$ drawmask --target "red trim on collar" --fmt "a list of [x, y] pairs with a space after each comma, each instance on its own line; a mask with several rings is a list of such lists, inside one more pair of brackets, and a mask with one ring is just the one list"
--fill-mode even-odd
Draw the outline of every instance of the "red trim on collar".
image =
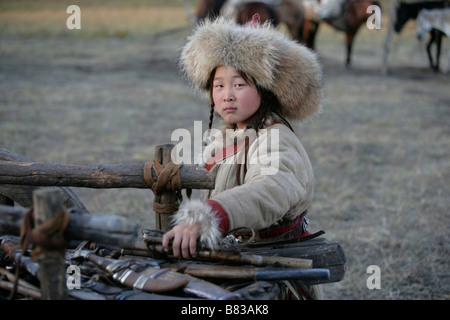
[[209, 159], [207, 161], [205, 164], [205, 167], [209, 172], [212, 168], [217, 162], [235, 154], [243, 148], [245, 144], [245, 140], [238, 144], [234, 144], [229, 146], [222, 149], [222, 153], [217, 153]]
[[[243, 148], [245, 144], [245, 138], [244, 141], [243, 141], [236, 145], [236, 144], [231, 145], [222, 149], [222, 153], [217, 153], [206, 161], [205, 166], [205, 167], [209, 172], [212, 168], [217, 162], [226, 158], [227, 157], [235, 154]], [[277, 120], [273, 120], [267, 127], [273, 126], [273, 125], [281, 123], [281, 122]]]

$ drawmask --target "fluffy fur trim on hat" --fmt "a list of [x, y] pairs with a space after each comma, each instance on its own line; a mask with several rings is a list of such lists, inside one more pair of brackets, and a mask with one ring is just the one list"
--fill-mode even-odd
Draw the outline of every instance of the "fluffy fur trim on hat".
[[220, 17], [213, 21], [207, 19], [198, 25], [193, 35], [189, 37], [180, 55], [179, 64], [181, 71], [193, 85], [195, 89], [201, 90], [209, 100], [209, 81], [211, 73], [217, 67], [222, 65], [231, 66], [255, 80], [257, 85], [274, 93], [282, 105], [281, 116], [293, 120], [302, 120], [320, 111], [322, 100], [322, 70], [316, 54], [311, 50], [300, 44], [287, 38], [285, 34], [275, 29], [268, 23], [254, 27], [243, 26]]
[[210, 249], [216, 249], [221, 238], [221, 233], [219, 229], [219, 219], [213, 209], [202, 201], [195, 199], [184, 201], [172, 218], [173, 225], [184, 223], [192, 224], [196, 222], [199, 222], [201, 226], [201, 234], [200, 243]]

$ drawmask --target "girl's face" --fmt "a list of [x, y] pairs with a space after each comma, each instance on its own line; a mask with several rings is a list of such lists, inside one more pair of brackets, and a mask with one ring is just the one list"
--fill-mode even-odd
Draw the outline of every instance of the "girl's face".
[[213, 80], [212, 95], [216, 110], [226, 123], [236, 124], [239, 129], [244, 128], [252, 122], [252, 117], [260, 107], [261, 99], [260, 94], [255, 86], [246, 82], [240, 74], [234, 67], [226, 66], [219, 66], [216, 70]]

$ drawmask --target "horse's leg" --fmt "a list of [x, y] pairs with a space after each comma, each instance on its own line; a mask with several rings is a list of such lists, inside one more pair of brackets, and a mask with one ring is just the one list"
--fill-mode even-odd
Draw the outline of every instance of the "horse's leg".
[[346, 63], [346, 67], [349, 68], [351, 67], [351, 57], [353, 42], [355, 35], [355, 34], [356, 33], [347, 31], [346, 34], [346, 42], [347, 52]]
[[300, 28], [300, 32], [298, 33], [302, 35], [302, 42], [308, 47], [312, 49], [315, 49], [315, 38], [318, 26], [318, 23], [312, 20], [308, 19], [306, 19], [304, 23]]
[[437, 45], [436, 52], [436, 56], [435, 71], [438, 72], [439, 72], [440, 66], [439, 68], [440, 60], [440, 56], [442, 39], [443, 33], [439, 30], [437, 30], [436, 33], [437, 33], [436, 40], [436, 47]]
[[436, 37], [434, 29], [433, 29], [429, 32], [430, 34], [430, 39], [428, 42], [426, 49], [427, 49], [427, 53], [429, 61], [430, 67], [433, 70], [435, 70], [435, 67], [433, 63], [433, 60], [431, 52], [431, 48], [432, 44], [436, 41]]
[[312, 27], [309, 33], [309, 44], [310, 48], [315, 49], [315, 42], [316, 34], [317, 34], [320, 23], [315, 21], [311, 21]]
[[312, 22], [310, 19], [305, 19], [304, 23], [300, 27], [299, 31], [299, 35], [301, 35], [301, 39], [299, 39], [300, 41], [308, 47], [312, 49], [312, 48], [310, 45], [310, 30]]

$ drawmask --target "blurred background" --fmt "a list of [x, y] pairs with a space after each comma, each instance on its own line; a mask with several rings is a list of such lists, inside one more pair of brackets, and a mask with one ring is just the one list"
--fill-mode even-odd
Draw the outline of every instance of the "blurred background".
[[[369, 28], [365, 22], [360, 25], [354, 39], [350, 66], [346, 66], [346, 34], [330, 24], [344, 22], [342, 10], [334, 21], [316, 20], [319, 24], [314, 47], [323, 65], [326, 94], [323, 113], [314, 119], [293, 125], [310, 156], [316, 176], [315, 199], [309, 214], [312, 232], [324, 228], [326, 238], [343, 246], [347, 256], [347, 271], [343, 281], [324, 286], [326, 297], [330, 299], [450, 299], [449, 236], [450, 126], [449, 38], [443, 36], [439, 72], [430, 68], [426, 48], [430, 35], [417, 39], [417, 20], [409, 19], [399, 33], [392, 31], [391, 14], [394, 1], [379, 1], [382, 19], [380, 28]], [[176, 69], [179, 51], [194, 27], [200, 0], [135, 0], [129, 1], [107, 0], [13, 0], [0, 0], [0, 147], [25, 156], [38, 162], [83, 164], [144, 162], [153, 160], [155, 145], [171, 143], [171, 133], [178, 128], [193, 130], [194, 121], [202, 121], [206, 130], [209, 115], [207, 103], [192, 91]], [[146, 228], [154, 227], [153, 194], [149, 189], [111, 189], [105, 190], [72, 188], [91, 212], [113, 214], [128, 217]], [[381, 288], [370, 290], [366, 285], [369, 265], [379, 265], [381, 272]], [[73, 14], [66, 10], [71, 4], [80, 7], [81, 29], [68, 29], [67, 22]], [[288, 33], [287, 19], [278, 26]], [[304, 9], [307, 1], [295, 0]], [[308, 16], [305, 9], [302, 24]]]

